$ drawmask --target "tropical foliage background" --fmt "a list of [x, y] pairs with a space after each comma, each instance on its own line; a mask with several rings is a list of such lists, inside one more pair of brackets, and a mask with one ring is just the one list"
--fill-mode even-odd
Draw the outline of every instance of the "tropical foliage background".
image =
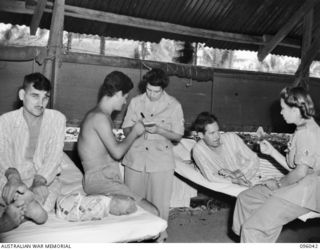
[[[294, 74], [297, 69], [300, 62], [298, 58], [269, 54], [263, 62], [258, 61], [256, 52], [233, 50], [235, 51], [210, 48], [204, 44], [198, 43], [193, 43], [163, 39], [157, 43], [128, 40], [114, 38], [64, 32], [63, 39], [63, 46], [66, 51], [124, 57], [156, 61], [182, 63], [208, 67], [233, 69], [265, 72], [285, 74]], [[46, 46], [49, 36], [49, 30], [39, 29], [34, 37], [29, 35], [29, 27], [0, 23], [0, 45], [29, 46]], [[316, 61], [310, 66], [310, 76], [315, 77], [320, 77], [320, 62]]]

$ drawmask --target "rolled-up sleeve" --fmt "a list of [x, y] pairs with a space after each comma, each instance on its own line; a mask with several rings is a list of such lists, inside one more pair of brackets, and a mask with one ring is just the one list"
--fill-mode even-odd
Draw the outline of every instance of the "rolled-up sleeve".
[[318, 149], [317, 145], [316, 138], [312, 133], [308, 131], [304, 131], [304, 133], [297, 133], [296, 138], [295, 144], [296, 152], [294, 158], [294, 163], [296, 166], [301, 165], [305, 165], [309, 167], [310, 168], [314, 168], [314, 166], [316, 162], [316, 150]]
[[173, 112], [172, 113], [172, 131], [178, 134], [183, 135], [184, 133], [184, 118], [183, 111], [182, 107], [180, 103], [177, 103], [174, 108]]

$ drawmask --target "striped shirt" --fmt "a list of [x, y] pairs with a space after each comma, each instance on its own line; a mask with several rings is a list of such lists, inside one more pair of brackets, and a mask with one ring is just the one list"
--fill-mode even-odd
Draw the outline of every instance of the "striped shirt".
[[3, 114], [0, 118], [0, 192], [2, 192], [3, 187], [7, 181], [6, 177], [4, 175], [7, 168], [16, 168], [19, 172], [23, 181], [27, 186], [31, 185], [35, 174], [43, 176], [47, 181], [49, 186], [60, 172], [60, 164], [62, 160], [65, 133], [66, 119], [64, 115], [58, 111], [54, 110], [46, 109], [43, 115], [39, 136], [33, 157], [31, 159], [27, 159], [26, 152], [30, 138], [28, 126], [23, 115], [23, 108]]
[[202, 174], [210, 181], [216, 181], [219, 169], [227, 169], [231, 171], [241, 170], [247, 180], [251, 181], [252, 185], [257, 184], [261, 181], [271, 178], [282, 176], [282, 173], [269, 162], [267, 160], [261, 159], [249, 148], [239, 136], [234, 133], [229, 132], [221, 134], [221, 151], [218, 153], [208, 147], [202, 139], [193, 147], [193, 157]]

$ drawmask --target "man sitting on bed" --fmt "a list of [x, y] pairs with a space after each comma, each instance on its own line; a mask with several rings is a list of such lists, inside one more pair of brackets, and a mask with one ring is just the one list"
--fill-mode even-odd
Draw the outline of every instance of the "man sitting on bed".
[[1, 232], [8, 231], [18, 226], [25, 220], [31, 220], [39, 224], [45, 223], [47, 219], [47, 212], [53, 209], [55, 202], [60, 190], [59, 180], [56, 178], [60, 171], [59, 166], [62, 160], [66, 119], [63, 114], [55, 110], [45, 109], [49, 101], [51, 88], [50, 81], [40, 73], [32, 73], [24, 77], [23, 85], [19, 91], [19, 99], [22, 101], [23, 105], [20, 109], [3, 114], [0, 118], [0, 191], [2, 199], [0, 199], [0, 207], [2, 211], [1, 220]]
[[[123, 106], [126, 102], [128, 96], [128, 92], [133, 88], [133, 84], [130, 78], [121, 72], [114, 71], [107, 75], [99, 91], [98, 104], [92, 110], [88, 112], [83, 121], [81, 127], [77, 145], [79, 155], [81, 159], [85, 174], [83, 184], [85, 192], [90, 195], [105, 195], [110, 196], [125, 197], [118, 208], [123, 211], [120, 207], [128, 207], [125, 213], [130, 213], [136, 210], [135, 204], [139, 205], [146, 210], [157, 215], [158, 211], [153, 205], [130, 190], [122, 181], [118, 162], [128, 150], [136, 138], [145, 132], [142, 122], [138, 122], [134, 125], [130, 134], [121, 142], [117, 141], [112, 131], [113, 125], [111, 116], [114, 111], [121, 111]], [[134, 201], [134, 206], [131, 205]]]
[[221, 134], [219, 130], [219, 126], [217, 118], [212, 114], [208, 112], [201, 112], [193, 123], [193, 129], [201, 139], [201, 140], [197, 142], [192, 151], [193, 157], [202, 174], [210, 181], [214, 181], [218, 177], [231, 179], [232, 183], [250, 187], [257, 184], [267, 179], [283, 175], [280, 171], [267, 161], [259, 158], [243, 141], [237, 134], [229, 132]]

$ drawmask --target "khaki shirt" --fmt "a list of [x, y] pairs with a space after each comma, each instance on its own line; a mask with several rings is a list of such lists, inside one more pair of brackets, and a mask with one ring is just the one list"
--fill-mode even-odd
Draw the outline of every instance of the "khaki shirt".
[[282, 188], [276, 191], [275, 195], [281, 198], [298, 205], [315, 211], [320, 212], [320, 128], [314, 120], [310, 118], [304, 126], [297, 128], [288, 144], [287, 162], [290, 168], [294, 169], [297, 165], [302, 164], [309, 167], [308, 175], [296, 183]]
[[[142, 112], [145, 117], [145, 121], [156, 122], [159, 126], [179, 134], [183, 135], [184, 131], [184, 122], [183, 113], [181, 105], [174, 97], [170, 96], [164, 91], [160, 99], [154, 102], [150, 102], [145, 93], [132, 99], [130, 103], [123, 123], [122, 128], [131, 127], [138, 121], [142, 119], [141, 114]], [[137, 138], [125, 156], [123, 160], [124, 165], [138, 171], [155, 172], [165, 171], [174, 169], [175, 165], [171, 141], [160, 135], [146, 133], [138, 138]]]

